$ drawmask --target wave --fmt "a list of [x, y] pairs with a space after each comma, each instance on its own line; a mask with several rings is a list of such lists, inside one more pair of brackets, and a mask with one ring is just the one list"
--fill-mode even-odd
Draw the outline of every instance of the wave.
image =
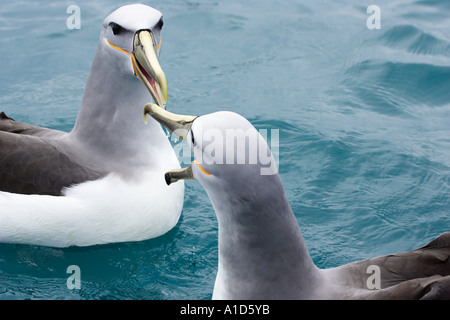
[[450, 56], [450, 43], [431, 34], [423, 31], [416, 27], [411, 25], [399, 25], [390, 28], [380, 36], [381, 43], [388, 47], [392, 48], [405, 50], [410, 53], [417, 54]]
[[450, 104], [450, 95], [448, 89], [450, 86], [450, 66], [441, 66], [424, 63], [411, 63], [371, 60], [366, 60], [357, 63], [348, 68], [345, 75], [344, 86], [350, 91], [350, 97], [358, 98], [364, 105], [378, 112], [390, 115], [396, 115], [408, 113], [409, 107], [418, 105], [432, 107]]

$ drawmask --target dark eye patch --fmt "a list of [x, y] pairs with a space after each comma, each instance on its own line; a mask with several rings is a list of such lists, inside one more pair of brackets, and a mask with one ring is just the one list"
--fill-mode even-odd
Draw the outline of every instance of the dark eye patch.
[[160, 29], [162, 29], [163, 25], [163, 19], [161, 16], [161, 18], [156, 25], [155, 28]]
[[194, 138], [194, 134], [192, 130], [191, 131], [191, 141], [193, 146], [196, 146], [196, 143]]
[[117, 35], [121, 33], [124, 29], [123, 27], [116, 23], [112, 22], [111, 21], [110, 26], [114, 35]]

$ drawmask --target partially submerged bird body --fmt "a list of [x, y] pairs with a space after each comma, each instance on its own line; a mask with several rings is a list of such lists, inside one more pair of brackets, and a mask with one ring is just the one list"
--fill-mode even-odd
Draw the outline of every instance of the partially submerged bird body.
[[167, 97], [167, 84], [157, 59], [161, 38], [162, 16], [159, 11], [144, 5], [130, 5], [119, 8], [104, 20], [97, 50], [86, 85], [81, 108], [72, 132], [62, 132], [17, 122], [2, 113], [0, 119], [0, 242], [34, 244], [59, 247], [92, 245], [114, 242], [143, 240], [161, 235], [175, 226], [181, 213], [184, 195], [184, 186], [173, 189], [167, 187], [164, 182], [164, 172], [179, 164], [171, 145], [160, 125], [153, 120], [146, 126], [142, 120], [141, 106], [151, 97], [164, 108]]
[[[175, 115], [149, 103], [143, 110], [186, 141], [191, 147], [197, 160], [187, 169], [166, 172], [166, 180], [169, 184], [180, 179], [197, 179], [209, 196], [218, 220], [219, 230], [219, 260], [213, 299], [446, 299], [450, 299], [450, 232], [444, 233], [422, 248], [407, 252], [373, 258], [329, 269], [319, 269], [311, 259], [295, 216], [289, 204], [278, 171], [262, 171], [274, 161], [267, 143], [247, 119], [231, 112], [219, 112], [198, 117]], [[257, 155], [258, 161], [250, 162], [255, 154], [260, 155], [269, 154], [272, 160], [263, 163]], [[232, 132], [241, 132], [243, 136], [233, 135]], [[239, 163], [238, 158], [247, 160]], [[233, 145], [238, 139], [242, 142]]]
[[[113, 171], [116, 163], [107, 158], [99, 158], [94, 162], [103, 164], [103, 168], [83, 165], [89, 160], [85, 156], [94, 152], [87, 152], [80, 147], [75, 154], [65, 151], [72, 138], [69, 134], [62, 133], [48, 138], [45, 131], [40, 131], [37, 136], [11, 134], [7, 141], [22, 140], [29, 141], [29, 153], [25, 153], [19, 163], [12, 163], [8, 166], [11, 171], [2, 172], [2, 181], [8, 182], [7, 175], [13, 173], [17, 176], [21, 177], [20, 181], [12, 181], [12, 185], [27, 190], [26, 182], [30, 181], [31, 195], [11, 192], [0, 192], [0, 242], [34, 244], [58, 247], [79, 246], [128, 241], [137, 241], [159, 236], [175, 226], [181, 213], [184, 194], [184, 186], [170, 191], [164, 181], [163, 175], [172, 165], [178, 165], [178, 161], [164, 133], [155, 126], [154, 131], [147, 127], [142, 129], [151, 132], [145, 141], [140, 141], [144, 145], [153, 140], [166, 141], [166, 145], [153, 146], [157, 149], [152, 155], [145, 153], [141, 158], [136, 156], [143, 150], [130, 150], [124, 153], [124, 162], [131, 168], [130, 172], [117, 170]], [[35, 189], [48, 191], [44, 195], [34, 193]], [[40, 166], [39, 172], [34, 170], [35, 160]], [[172, 199], [172, 201], [160, 201], [163, 199]], [[140, 115], [138, 121], [143, 122]], [[45, 159], [51, 159], [47, 164]], [[58, 159], [56, 167], [54, 161]], [[106, 172], [105, 167], [111, 171]]]
[[[450, 299], [450, 232], [446, 232], [424, 246], [415, 250], [372, 258], [347, 264], [336, 268], [321, 270], [325, 277], [322, 286], [327, 292], [328, 298], [335, 299], [407, 299], [411, 300], [424, 299]], [[379, 276], [379, 288], [370, 286], [370, 278], [376, 271]]]

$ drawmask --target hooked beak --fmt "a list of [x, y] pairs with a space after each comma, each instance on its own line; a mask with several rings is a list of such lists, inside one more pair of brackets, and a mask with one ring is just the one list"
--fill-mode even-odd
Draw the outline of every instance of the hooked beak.
[[135, 69], [136, 76], [141, 80], [150, 92], [154, 100], [160, 107], [165, 109], [168, 91], [167, 86], [167, 81], [165, 75], [160, 66], [157, 55], [157, 48], [155, 40], [152, 34], [149, 30], [140, 30], [135, 33], [133, 44], [133, 52], [131, 56]]
[[[197, 116], [180, 115], [169, 112], [161, 108], [156, 105], [151, 103], [148, 103], [144, 106], [143, 113], [145, 124], [147, 121], [147, 116], [150, 115], [157, 121], [181, 139], [185, 141], [188, 133], [193, 123]], [[170, 171], [165, 174], [165, 180], [168, 185], [179, 180], [184, 179], [192, 179], [194, 178], [192, 170], [192, 166], [182, 169], [174, 170]]]
[[192, 171], [192, 167], [191, 165], [187, 167], [182, 169], [181, 169], [169, 171], [170, 172], [165, 173], [165, 180], [167, 185], [171, 185], [170, 184], [178, 181], [184, 179], [194, 179], [193, 173]]
[[181, 139], [185, 141], [188, 133], [193, 123], [197, 116], [182, 115], [175, 114], [165, 110], [152, 103], [147, 103], [144, 107], [143, 111], [144, 121], [147, 124], [147, 116], [150, 115], [157, 121]]

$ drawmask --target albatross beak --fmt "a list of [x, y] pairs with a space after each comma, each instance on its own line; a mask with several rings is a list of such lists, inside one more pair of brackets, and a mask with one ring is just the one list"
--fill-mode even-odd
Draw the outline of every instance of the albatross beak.
[[[197, 116], [180, 115], [169, 112], [161, 108], [156, 105], [151, 103], [147, 103], [144, 107], [143, 111], [144, 121], [147, 122], [147, 116], [150, 115], [157, 121], [181, 139], [185, 141], [188, 133], [193, 123]], [[182, 179], [192, 179], [194, 178], [191, 165], [188, 167], [183, 169], [175, 170], [170, 171], [165, 174], [165, 178], [167, 185]]]
[[197, 116], [182, 115], [175, 114], [165, 110], [152, 103], [148, 103], [144, 106], [143, 113], [145, 124], [147, 121], [147, 115], [151, 116], [157, 121], [181, 139], [185, 141], [188, 133], [193, 123]]
[[167, 98], [167, 81], [164, 73], [162, 70], [157, 57], [157, 49], [155, 40], [151, 32], [147, 30], [141, 30], [135, 33], [133, 44], [133, 51], [132, 58], [135, 68], [136, 75], [144, 84], [150, 92], [155, 101], [160, 107], [165, 109]]
[[194, 179], [193, 173], [192, 170], [192, 165], [188, 166], [188, 167], [181, 169], [169, 171], [170, 172], [165, 173], [165, 180], [167, 185], [169, 185], [180, 180], [187, 179]]

